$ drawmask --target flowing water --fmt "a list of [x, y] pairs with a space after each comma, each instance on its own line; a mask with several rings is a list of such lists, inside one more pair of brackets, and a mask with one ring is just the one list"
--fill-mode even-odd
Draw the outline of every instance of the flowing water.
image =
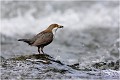
[[[3, 79], [94, 79], [118, 79], [120, 75], [119, 66], [119, 53], [120, 49], [119, 45], [120, 43], [119, 32], [120, 28], [119, 27], [120, 23], [119, 20], [119, 16], [120, 6], [119, 1], [67, 1], [69, 0], [63, 1], [16, 1], [18, 0], [9, 1], [1, 1], [1, 32], [0, 30], [1, 38], [1, 62], [0, 66], [1, 70], [1, 78]], [[54, 41], [44, 49], [45, 53], [51, 56], [56, 60], [61, 61], [64, 65], [59, 64], [54, 62], [51, 64], [43, 64], [34, 60], [33, 61], [23, 60], [10, 60], [10, 58], [15, 58], [19, 56], [23, 56], [29, 55], [38, 54], [36, 47], [32, 47], [22, 42], [16, 41], [21, 38], [30, 38], [46, 28], [53, 23], [57, 23], [62, 25], [65, 27], [62, 29], [58, 29], [55, 35]], [[73, 66], [71, 67], [67, 65]]]

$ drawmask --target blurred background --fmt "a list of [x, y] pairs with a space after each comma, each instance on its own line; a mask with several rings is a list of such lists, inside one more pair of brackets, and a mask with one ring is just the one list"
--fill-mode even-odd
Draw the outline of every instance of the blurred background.
[[50, 24], [55, 23], [60, 24], [64, 26], [64, 29], [59, 29], [56, 34], [53, 43], [52, 43], [43, 50], [48, 54], [53, 56], [57, 59], [62, 61], [68, 64], [72, 64], [77, 62], [81, 63], [82, 66], [88, 64], [90, 64], [96, 62], [114, 60], [118, 59], [119, 53], [119, 48], [118, 44], [120, 40], [119, 37], [119, 14], [120, 6], [118, 1], [83, 1], [84, 0], [76, 1], [68, 1], [70, 0], [62, 1], [53, 0], [51, 1], [21, 1], [13, 0], [9, 1], [5, 0], [7, 1], [1, 1], [1, 28], [0, 32], [1, 36], [1, 56], [8, 58], [13, 57], [17, 55], [36, 54], [38, 54], [37, 52], [37, 48], [29, 46], [27, 44], [22, 42], [18, 42], [17, 39], [22, 38], [30, 38], [48, 27]]

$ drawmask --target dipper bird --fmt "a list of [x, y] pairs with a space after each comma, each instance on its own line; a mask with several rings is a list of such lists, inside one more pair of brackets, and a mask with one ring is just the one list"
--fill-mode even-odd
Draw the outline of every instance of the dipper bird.
[[56, 24], [51, 24], [48, 28], [41, 32], [37, 34], [37, 35], [30, 39], [20, 39], [17, 41], [22, 41], [28, 43], [29, 45], [38, 47], [38, 51], [40, 55], [40, 48], [43, 54], [44, 54], [43, 48], [49, 44], [53, 41], [53, 35], [54, 37], [52, 30], [55, 28], [59, 29], [57, 28], [63, 28], [63, 26]]

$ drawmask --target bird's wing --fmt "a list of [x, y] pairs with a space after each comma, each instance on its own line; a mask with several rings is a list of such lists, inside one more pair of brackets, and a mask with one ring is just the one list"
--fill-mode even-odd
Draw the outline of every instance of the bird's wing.
[[33, 44], [37, 39], [38, 38], [44, 34], [45, 33], [41, 32], [39, 33], [35, 36], [33, 38], [29, 39], [31, 44]]
[[34, 37], [35, 41], [32, 45], [35, 46], [43, 45], [48, 43], [52, 42], [53, 38], [53, 33], [49, 32], [44, 32], [40, 33]]

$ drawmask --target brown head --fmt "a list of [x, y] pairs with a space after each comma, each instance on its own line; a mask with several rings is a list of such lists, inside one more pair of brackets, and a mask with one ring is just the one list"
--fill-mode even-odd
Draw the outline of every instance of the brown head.
[[52, 24], [45, 30], [51, 31], [55, 28], [63, 28], [63, 26], [61, 25], [56, 24]]

